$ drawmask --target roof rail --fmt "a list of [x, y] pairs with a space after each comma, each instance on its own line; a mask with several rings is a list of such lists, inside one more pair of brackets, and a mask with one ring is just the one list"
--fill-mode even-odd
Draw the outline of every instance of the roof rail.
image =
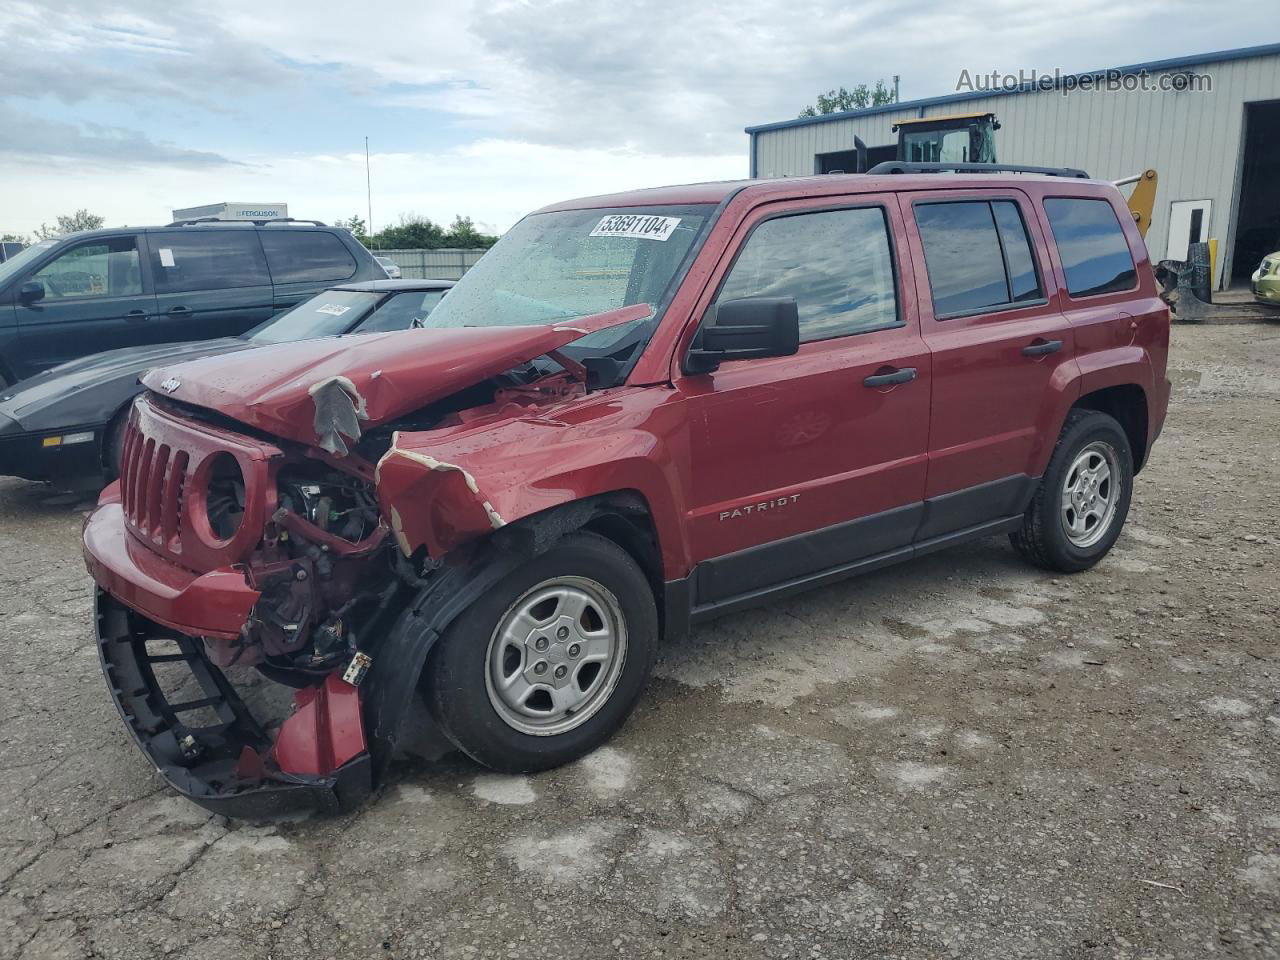
[[204, 223], [251, 223], [256, 226], [264, 226], [274, 223], [302, 223], [320, 226], [328, 226], [323, 221], [287, 217], [281, 218], [247, 220], [243, 219], [225, 219], [215, 216], [207, 216], [196, 218], [172, 221], [168, 226], [172, 227], [203, 224]]
[[1059, 168], [1024, 165], [972, 163], [883, 161], [868, 170], [868, 174], [945, 173], [1025, 173], [1061, 177], [1090, 179], [1088, 173], [1080, 169], [1063, 167]]

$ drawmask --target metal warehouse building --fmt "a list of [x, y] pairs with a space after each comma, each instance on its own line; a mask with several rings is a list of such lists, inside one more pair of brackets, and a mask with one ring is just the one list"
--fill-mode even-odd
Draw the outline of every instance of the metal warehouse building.
[[[1114, 68], [1071, 76], [1056, 90], [1025, 82], [989, 92], [967, 92], [847, 112], [748, 126], [752, 177], [804, 176], [853, 169], [855, 135], [869, 147], [869, 163], [895, 159], [894, 123], [912, 118], [992, 112], [1002, 125], [995, 136], [999, 163], [1079, 167], [1098, 179], [1121, 179], [1154, 167], [1160, 179], [1147, 244], [1154, 261], [1185, 258], [1188, 242], [1217, 238], [1217, 286], [1245, 282], [1264, 254], [1280, 249], [1280, 43]], [[1145, 76], [1147, 89], [1064, 89], [1079, 78], [1105, 79], [1108, 75], [1121, 86], [1134, 86]], [[1191, 89], [1154, 89], [1188, 85]]]

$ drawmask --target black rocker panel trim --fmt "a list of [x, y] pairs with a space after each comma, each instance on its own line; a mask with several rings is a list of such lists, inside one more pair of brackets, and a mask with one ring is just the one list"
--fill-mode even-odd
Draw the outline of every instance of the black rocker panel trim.
[[695, 568], [694, 593], [696, 606], [711, 603], [870, 557], [909, 544], [922, 519], [925, 504], [916, 503], [749, 548], [702, 562]]
[[1019, 516], [1025, 511], [1035, 491], [1039, 479], [1020, 474], [988, 482], [951, 493], [930, 498], [925, 501], [922, 521], [913, 538], [915, 542], [927, 541], [951, 532], [962, 530], [995, 518]]
[[666, 582], [664, 600], [668, 638], [682, 638], [690, 624], [754, 606], [971, 540], [1017, 530], [1039, 478], [1016, 475], [917, 503], [739, 551], [698, 564], [687, 578]]

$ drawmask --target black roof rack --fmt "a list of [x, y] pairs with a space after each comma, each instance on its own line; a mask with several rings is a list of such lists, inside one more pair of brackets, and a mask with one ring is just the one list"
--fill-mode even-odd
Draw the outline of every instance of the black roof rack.
[[884, 161], [868, 169], [867, 174], [952, 173], [1024, 173], [1060, 177], [1089, 179], [1089, 175], [1084, 170], [1064, 167], [1059, 168], [1024, 165], [972, 163], [920, 162]]
[[328, 226], [323, 221], [303, 219], [289, 217], [281, 218], [244, 220], [238, 219], [233, 220], [220, 218], [215, 216], [207, 216], [196, 218], [172, 221], [168, 226], [172, 227], [203, 224], [204, 223], [250, 223], [256, 226], [264, 226], [274, 223], [302, 223], [320, 226]]

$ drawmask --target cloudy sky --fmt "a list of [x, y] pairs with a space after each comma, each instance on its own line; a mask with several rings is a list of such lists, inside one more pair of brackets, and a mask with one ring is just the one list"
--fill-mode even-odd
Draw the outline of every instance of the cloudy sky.
[[504, 230], [525, 211], [556, 199], [636, 186], [746, 176], [747, 125], [792, 117], [821, 90], [900, 74], [903, 100], [953, 92], [960, 71], [1084, 70], [1273, 41], [1258, 25], [1275, 21], [1272, 1], [1220, 3], [1211, 15], [1201, 3], [1082, 0], [1067, 5], [985, 0], [960, 5], [940, 0], [788, 0], [447, 0], [352, 2], [269, 0], [80, 2], [5, 0], [0, 6], [0, 232], [24, 232], [82, 206], [104, 215], [108, 224], [164, 222], [172, 208], [226, 200], [288, 203], [291, 215], [328, 220], [365, 213], [364, 136], [371, 146], [375, 227], [412, 211], [444, 222], [461, 213], [494, 230]]

